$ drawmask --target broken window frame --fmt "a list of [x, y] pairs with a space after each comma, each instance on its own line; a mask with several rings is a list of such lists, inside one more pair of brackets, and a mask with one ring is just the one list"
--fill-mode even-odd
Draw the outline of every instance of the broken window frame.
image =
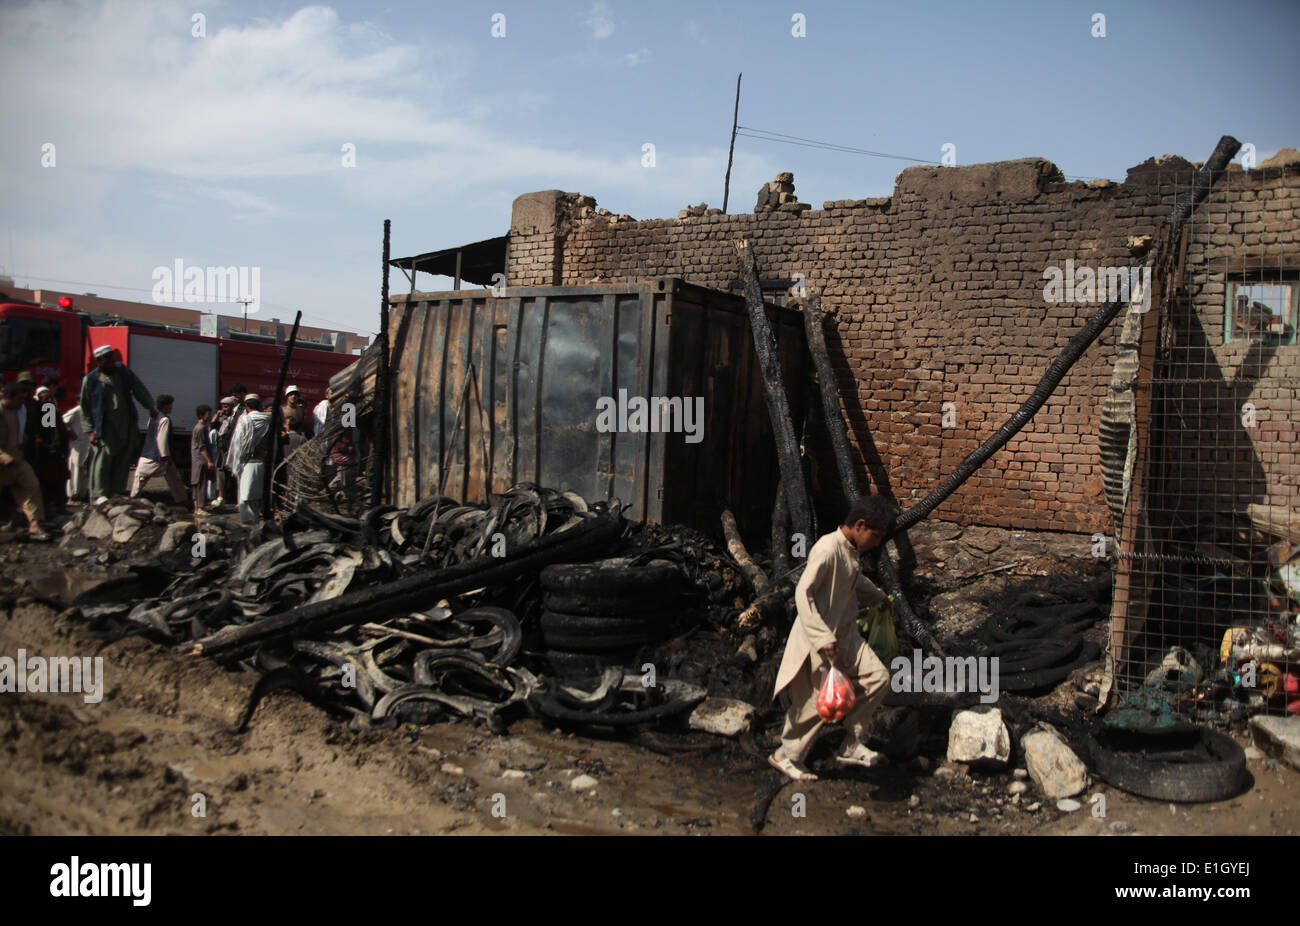
[[[1293, 345], [1297, 343], [1297, 329], [1300, 325], [1300, 270], [1273, 268], [1230, 274], [1225, 280], [1225, 310], [1223, 340], [1224, 344], [1264, 341], [1284, 345]], [[1282, 299], [1284, 314], [1273, 313], [1286, 328], [1283, 332], [1269, 331], [1241, 335], [1236, 333], [1235, 324], [1237, 299], [1241, 289], [1252, 287], [1283, 287], [1286, 295]], [[1251, 302], [1261, 302], [1272, 310], [1274, 306], [1263, 300], [1253, 298]]]

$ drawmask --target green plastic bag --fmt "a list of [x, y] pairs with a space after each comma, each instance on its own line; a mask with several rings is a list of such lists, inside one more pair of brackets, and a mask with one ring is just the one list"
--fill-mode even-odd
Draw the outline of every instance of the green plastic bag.
[[867, 642], [884, 665], [888, 666], [898, 654], [899, 646], [894, 621], [893, 596], [885, 604], [872, 610], [871, 618], [866, 632]]

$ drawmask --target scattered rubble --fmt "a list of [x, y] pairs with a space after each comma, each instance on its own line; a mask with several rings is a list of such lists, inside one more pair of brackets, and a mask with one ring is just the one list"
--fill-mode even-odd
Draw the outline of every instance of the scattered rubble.
[[795, 195], [794, 178], [792, 172], [783, 172], [776, 175], [773, 181], [767, 183], [760, 189], [754, 211], [757, 214], [776, 211], [789, 212], [799, 212], [811, 209], [811, 203], [800, 203]]

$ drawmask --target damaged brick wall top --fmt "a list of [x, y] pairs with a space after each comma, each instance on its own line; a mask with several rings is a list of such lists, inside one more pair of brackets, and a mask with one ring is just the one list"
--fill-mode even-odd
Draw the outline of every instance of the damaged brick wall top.
[[[700, 215], [639, 221], [594, 210], [591, 200], [553, 190], [556, 218], [549, 227], [523, 221], [534, 207], [531, 193], [517, 201], [507, 273], [511, 285], [604, 283], [671, 275], [730, 291], [737, 277], [734, 240], [746, 237], [753, 245], [762, 277], [803, 277], [837, 313], [827, 338], [852, 439], [873, 489], [890, 491], [904, 505], [921, 497], [1010, 416], [1030, 392], [1057, 353], [1100, 304], [1094, 301], [1052, 302], [1044, 298], [1044, 270], [1053, 266], [1128, 267], [1130, 237], [1153, 234], [1196, 168], [1184, 159], [1165, 156], [1135, 166], [1123, 184], [1066, 182], [1055, 164], [1040, 158], [958, 167], [913, 167], [900, 173], [891, 197], [825, 202], [822, 209], [764, 211], [760, 214]], [[1076, 365], [1034, 420], [938, 510], [939, 518], [1006, 527], [1090, 532], [1109, 529], [1099, 468], [1097, 422], [1110, 377], [1119, 325], [1113, 325]], [[1292, 193], [1300, 186], [1300, 175], [1290, 169], [1251, 172], [1256, 182]], [[1283, 209], [1266, 215], [1269, 226], [1286, 221]]]

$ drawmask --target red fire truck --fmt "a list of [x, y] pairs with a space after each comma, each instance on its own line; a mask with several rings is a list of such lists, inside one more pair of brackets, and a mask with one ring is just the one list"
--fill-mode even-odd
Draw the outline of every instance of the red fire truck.
[[[58, 307], [0, 297], [0, 370], [6, 383], [14, 380], [22, 371], [31, 371], [38, 385], [48, 376], [56, 377], [62, 387], [61, 412], [77, 404], [83, 375], [90, 367], [93, 350], [110, 344], [153, 394], [163, 392], [176, 396], [173, 417], [177, 462], [188, 460], [188, 437], [195, 421], [195, 408], [202, 403], [214, 407], [237, 381], [268, 402], [274, 395], [286, 347], [260, 338], [213, 338], [169, 330], [164, 326], [95, 316], [74, 309], [71, 299], [63, 296]], [[295, 345], [285, 384], [298, 385], [309, 410], [321, 399], [332, 375], [357, 360], [354, 355]], [[141, 416], [142, 427], [148, 418]]]

